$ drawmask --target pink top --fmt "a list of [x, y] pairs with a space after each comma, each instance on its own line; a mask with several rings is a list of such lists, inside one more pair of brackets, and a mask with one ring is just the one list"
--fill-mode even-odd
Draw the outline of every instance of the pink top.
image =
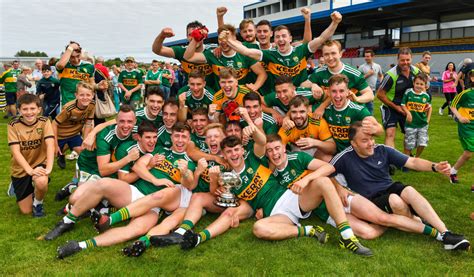
[[443, 81], [446, 80], [453, 78], [453, 80], [448, 82], [443, 82], [443, 93], [456, 93], [456, 87], [453, 87], [455, 80], [457, 77], [457, 73], [454, 71], [452, 71], [452, 78], [451, 75], [451, 71], [447, 70], [445, 71], [444, 71], [442, 75], [442, 79]]

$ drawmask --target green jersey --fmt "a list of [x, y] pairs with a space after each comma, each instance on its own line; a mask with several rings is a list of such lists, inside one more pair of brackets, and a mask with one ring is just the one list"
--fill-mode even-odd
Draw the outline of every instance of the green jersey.
[[309, 164], [315, 159], [310, 155], [304, 152], [288, 152], [287, 155], [287, 163], [286, 167], [280, 170], [276, 168], [273, 173], [277, 180], [280, 185], [286, 188], [290, 189], [294, 183], [306, 176], [309, 172], [308, 168]]
[[[134, 141], [128, 141], [123, 143], [119, 145], [116, 151], [115, 156], [116, 160], [120, 160], [128, 155], [131, 150], [135, 148], [139, 150], [140, 157], [141, 157], [147, 153], [141, 149], [137, 141], [132, 140]], [[126, 173], [130, 173], [132, 167], [134, 163], [135, 162], [130, 162], [121, 168], [119, 171]]]
[[[155, 147], [155, 151], [151, 155], [159, 154], [164, 155], [166, 158], [149, 171], [155, 178], [160, 179], [167, 179], [171, 181], [175, 184], [180, 184], [182, 180], [181, 172], [177, 167], [176, 162], [182, 159], [188, 161], [188, 167], [191, 171], [195, 171], [195, 165], [193, 161], [188, 157], [186, 153], [178, 153], [173, 151], [169, 149], [164, 149], [160, 147]], [[139, 191], [146, 195], [156, 192], [166, 187], [167, 186], [156, 186], [149, 182], [142, 179], [139, 179], [134, 185]]]
[[[130, 71], [126, 70], [122, 70], [118, 78], [118, 82], [121, 83], [128, 90], [134, 89], [134, 88], [143, 83], [142, 73], [138, 70], [134, 69]], [[140, 100], [141, 96], [141, 92], [142, 91], [138, 90], [134, 92], [133, 92], [130, 98], [130, 101], [136, 101]]]
[[170, 70], [165, 68], [164, 69], [160, 69], [162, 70], [160, 71], [162, 76], [161, 75], [162, 85], [169, 88], [170, 86], [171, 88], [171, 84], [170, 79], [167, 78], [162, 75], [166, 74], [172, 76], [172, 74]]
[[165, 148], [171, 148], [172, 144], [171, 139], [171, 132], [168, 131], [164, 125], [158, 129], [158, 138], [157, 145], [159, 145]]
[[219, 164], [214, 161], [208, 161], [208, 166], [199, 177], [198, 184], [194, 190], [192, 191], [195, 192], [209, 192], [210, 190], [210, 185], [209, 168], [213, 167], [214, 166], [219, 166], [221, 170], [221, 172], [225, 170], [224, 166], [223, 166]]
[[76, 85], [81, 81], [88, 81], [89, 79], [94, 77], [95, 70], [94, 65], [86, 61], [81, 60], [79, 65], [75, 66], [68, 62], [62, 70], [57, 70], [60, 83], [61, 101], [61, 105], [64, 105], [69, 102], [75, 99]]
[[254, 60], [246, 56], [236, 53], [231, 56], [225, 56], [223, 53], [220, 58], [215, 57], [211, 50], [204, 50], [203, 54], [206, 58], [207, 62], [211, 65], [215, 78], [215, 83], [213, 89], [216, 91], [220, 89], [219, 84], [219, 73], [221, 69], [226, 67], [230, 67], [234, 68], [237, 72], [237, 78], [240, 85], [244, 85], [253, 81], [249, 77], [249, 75], [251, 68], [257, 61]]
[[115, 155], [118, 147], [122, 144], [130, 141], [134, 141], [131, 134], [125, 138], [119, 138], [116, 133], [116, 124], [108, 126], [98, 133], [96, 140], [96, 149], [90, 151], [85, 149], [80, 153], [77, 164], [78, 164], [80, 170], [88, 173], [98, 175], [100, 176], [98, 168], [97, 160], [97, 156], [101, 156], [110, 155], [110, 161], [118, 161]]
[[213, 75], [211, 66], [207, 63], [203, 64], [200, 64], [192, 63], [184, 59], [184, 55], [187, 46], [172, 46], [171, 48], [173, 49], [175, 57], [178, 61], [180, 61], [183, 72], [184, 72], [186, 84], [187, 82], [189, 73], [194, 70], [197, 69], [201, 71], [205, 74], [206, 78], [206, 85], [209, 87], [214, 87], [215, 83], [214, 85], [215, 80]]
[[[273, 108], [283, 115], [287, 114], [289, 110], [289, 106], [282, 103], [280, 99], [277, 97], [276, 92], [271, 92], [271, 93], [264, 96], [264, 103], [267, 107], [271, 107]], [[317, 101], [313, 96], [311, 89], [309, 88], [298, 87], [295, 92], [295, 96], [301, 95], [308, 99], [311, 106], [317, 102], [320, 103], [320, 101]], [[321, 97], [324, 98], [324, 96]]]
[[146, 110], [146, 106], [144, 107], [139, 109], [135, 111], [136, 119], [136, 124], [133, 129], [133, 132], [136, 133], [138, 132], [138, 127], [144, 120], [151, 122], [158, 130], [163, 124], [162, 112], [161, 110], [155, 119], [153, 119], [148, 117]]
[[307, 71], [307, 57], [312, 53], [309, 48], [308, 43], [304, 43], [295, 47], [292, 46], [289, 54], [282, 54], [276, 49], [262, 50], [262, 54], [261, 59], [267, 66], [268, 80], [269, 78], [271, 83], [270, 87], [274, 89], [274, 81], [275, 77], [282, 75], [288, 75], [292, 77], [294, 85], [298, 86], [308, 78]]
[[[148, 81], [148, 80], [152, 81], [156, 81], [156, 80], [160, 81], [161, 84], [162, 82], [161, 72], [162, 73], [160, 70], [158, 70], [155, 72], [154, 72], [151, 70], [150, 70], [146, 73], [145, 78], [145, 80]], [[153, 84], [149, 84], [148, 87], [154, 86], [158, 86], [160, 85]]]
[[4, 71], [0, 77], [0, 84], [4, 84], [6, 94], [7, 93], [16, 93], [17, 91], [17, 77], [19, 74], [18, 70], [11, 68], [11, 69]]
[[406, 122], [404, 127], [413, 128], [422, 128], [428, 124], [427, 119], [427, 109], [431, 104], [431, 98], [429, 94], [425, 92], [418, 94], [412, 89], [408, 89], [405, 93], [402, 99], [401, 105], [406, 107], [410, 111], [412, 118], [412, 123]]
[[469, 89], [465, 90], [456, 96], [452, 102], [450, 106], [456, 108], [461, 115], [471, 121], [468, 123], [462, 123], [458, 122], [458, 133], [459, 137], [464, 138], [470, 138], [474, 137], [474, 88]]
[[270, 215], [273, 208], [280, 197], [287, 190], [279, 185], [278, 182], [272, 174], [271, 170], [267, 167], [268, 163], [265, 157], [259, 158], [252, 152], [249, 153], [245, 159], [245, 165], [241, 172], [237, 172], [241, 178], [242, 184], [238, 187], [232, 188], [232, 192], [239, 198], [248, 202], [254, 211], [262, 207], [265, 217]]
[[358, 121], [362, 121], [366, 117], [371, 115], [369, 111], [363, 106], [347, 100], [348, 101], [346, 105], [342, 110], [338, 110], [331, 104], [327, 107], [324, 113], [324, 118], [327, 122], [329, 126], [330, 131], [336, 143], [337, 148], [337, 152], [340, 152], [350, 145], [348, 135], [349, 131], [349, 127], [352, 122]]
[[208, 153], [209, 151], [208, 147], [205, 141], [206, 136], [199, 136], [198, 134], [194, 133], [192, 133], [191, 136], [191, 140], [199, 150], [203, 152]]
[[348, 88], [356, 94], [357, 96], [360, 95], [360, 91], [367, 88], [368, 85], [362, 73], [357, 69], [349, 65], [343, 63], [343, 66], [340, 72], [331, 72], [329, 68], [326, 66], [319, 68], [313, 73], [312, 73], [308, 79], [312, 82], [323, 88], [323, 89], [327, 94], [329, 79], [335, 74], [342, 74], [348, 77], [349, 81]]
[[204, 91], [203, 95], [199, 98], [195, 98], [188, 86], [185, 86], [178, 91], [178, 96], [182, 94], [182, 93], [186, 93], [186, 98], [185, 105], [188, 106], [189, 110], [192, 111], [198, 108], [203, 107], [207, 109], [208, 109], [209, 105], [212, 104], [214, 97], [215, 92], [211, 89], [207, 87], [204, 88]]
[[[271, 115], [264, 112], [262, 112], [263, 128], [264, 131], [266, 135], [279, 133], [278, 132], [279, 130], [279, 126]], [[244, 120], [241, 117], [240, 122], [240, 124], [242, 128], [242, 129], [248, 126], [248, 123]]]

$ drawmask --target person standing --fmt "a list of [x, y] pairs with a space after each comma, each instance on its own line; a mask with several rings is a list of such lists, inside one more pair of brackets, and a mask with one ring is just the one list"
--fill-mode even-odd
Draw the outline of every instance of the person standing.
[[[381, 66], [373, 61], [375, 55], [373, 50], [369, 49], [365, 51], [364, 56], [365, 63], [359, 66], [359, 70], [364, 74], [364, 77], [367, 83], [375, 94], [377, 82], [381, 82], [383, 78], [383, 72]], [[373, 114], [373, 101], [371, 101], [366, 103], [366, 106], [370, 113]]]
[[[442, 75], [443, 89], [443, 93], [446, 99], [445, 103], [439, 108], [439, 115], [443, 115], [443, 110], [450, 105], [456, 94], [456, 87], [455, 83], [457, 79], [457, 76], [455, 64], [453, 62], [449, 62], [446, 66], [445, 70]], [[449, 116], [452, 116], [452, 112], [448, 107], [448, 112]]]
[[428, 76], [427, 90], [429, 91], [430, 83], [431, 80], [435, 81], [438, 79], [436, 78], [432, 78], [431, 75], [431, 68], [429, 64], [429, 63], [431, 60], [432, 56], [430, 51], [424, 51], [422, 54], [422, 60], [414, 65], [422, 72], [426, 75]]
[[16, 93], [17, 91], [17, 78], [20, 73], [18, 69], [14, 67], [16, 62], [18, 68], [19, 63], [16, 61], [12, 62], [13, 68], [10, 67], [10, 65], [4, 65], [5, 69], [6, 69], [0, 77], [0, 83], [3, 83], [5, 88], [5, 95], [7, 108], [7, 112], [4, 116], [5, 120], [9, 117], [9, 113], [13, 117], [15, 117], [17, 113], [16, 105], [17, 99]]

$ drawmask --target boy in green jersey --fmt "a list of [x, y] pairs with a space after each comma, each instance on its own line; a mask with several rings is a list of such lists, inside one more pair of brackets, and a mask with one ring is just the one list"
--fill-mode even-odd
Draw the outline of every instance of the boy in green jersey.
[[425, 74], [421, 73], [413, 79], [414, 88], [406, 91], [402, 99], [401, 106], [406, 114], [405, 134], [404, 145], [404, 154], [411, 155], [412, 150], [416, 148], [416, 152], [415, 157], [419, 157], [428, 143], [428, 125], [430, 121], [432, 109], [431, 106], [431, 96], [426, 91], [428, 78]]
[[135, 59], [132, 57], [127, 57], [125, 60], [125, 70], [121, 70], [118, 80], [118, 85], [122, 91], [121, 98], [121, 103], [129, 104], [136, 108], [141, 99], [141, 90], [143, 82], [142, 73], [138, 70], [134, 69], [135, 65]]
[[[458, 135], [462, 146], [464, 150], [463, 154], [458, 159], [455, 164], [451, 169], [450, 179], [452, 183], [458, 183], [457, 175], [457, 171], [471, 158], [474, 151], [474, 88], [469, 88], [458, 94], [452, 102], [450, 108], [458, 121]], [[474, 86], [474, 70], [471, 70], [469, 78], [470, 78], [470, 84]]]
[[214, 91], [206, 87], [206, 80], [203, 72], [198, 70], [194, 70], [189, 73], [188, 78], [188, 85], [178, 92], [179, 108], [179, 113], [178, 117], [180, 122], [185, 122], [189, 118], [191, 113], [196, 109], [202, 107], [208, 109], [213, 102], [214, 98]]
[[[6, 104], [8, 108], [8, 111], [14, 118], [17, 113], [16, 105], [17, 99], [16, 95], [17, 89], [17, 76], [20, 75], [20, 71], [18, 68], [19, 64], [17, 60], [12, 63], [16, 65], [17, 68], [11, 68], [10, 65], [5, 65], [5, 70], [0, 76], [0, 84], [4, 83], [5, 92]], [[8, 118], [8, 113], [4, 117], [5, 119]]]
[[162, 82], [161, 69], [160, 71], [159, 63], [157, 60], [153, 60], [151, 64], [151, 69], [147, 71], [144, 82], [145, 86], [145, 92], [146, 90], [145, 96], [146, 98], [146, 92], [147, 94], [149, 88], [156, 86], [159, 86]]
[[[140, 178], [135, 184], [131, 185], [119, 180], [109, 179], [103, 179], [97, 182], [88, 191], [84, 191], [83, 196], [78, 200], [81, 208], [90, 207], [99, 199], [106, 198], [116, 207], [124, 207], [109, 216], [94, 213], [93, 218], [97, 230], [104, 233], [94, 238], [82, 242], [70, 241], [57, 249], [59, 259], [75, 254], [83, 249], [99, 246], [109, 246], [144, 234], [155, 225], [161, 208], [167, 211], [174, 211], [178, 209], [187, 207], [191, 194], [190, 190], [195, 187], [193, 171], [195, 167], [194, 163], [187, 157], [185, 150], [190, 138], [190, 128], [184, 124], [178, 123], [173, 128], [173, 149], [164, 149], [157, 147], [152, 152], [145, 155], [136, 162], [133, 169]], [[108, 230], [111, 226], [131, 218], [134, 218], [128, 226]], [[168, 231], [178, 223], [174, 223], [163, 228]]]

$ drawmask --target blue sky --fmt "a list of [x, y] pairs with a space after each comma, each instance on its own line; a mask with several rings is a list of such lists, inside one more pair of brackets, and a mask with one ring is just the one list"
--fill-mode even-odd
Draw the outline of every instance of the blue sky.
[[176, 35], [176, 39], [185, 38], [185, 27], [188, 22], [198, 20], [209, 27], [210, 31], [215, 31], [217, 27], [215, 11], [218, 6], [226, 6], [230, 10], [226, 16], [226, 21], [237, 26], [243, 15], [243, 6], [257, 1], [217, 1], [213, 0], [201, 1], [171, 1], [129, 0], [81, 0], [77, 1], [59, 0], [0, 0], [0, 56], [13, 56], [18, 50], [44, 51], [50, 56], [58, 56], [70, 40], [78, 41], [84, 49], [96, 56], [117, 57], [123, 58], [128, 55], [135, 55], [138, 60], [145, 61], [154, 58], [151, 48], [152, 41], [163, 27], [172, 27]]

